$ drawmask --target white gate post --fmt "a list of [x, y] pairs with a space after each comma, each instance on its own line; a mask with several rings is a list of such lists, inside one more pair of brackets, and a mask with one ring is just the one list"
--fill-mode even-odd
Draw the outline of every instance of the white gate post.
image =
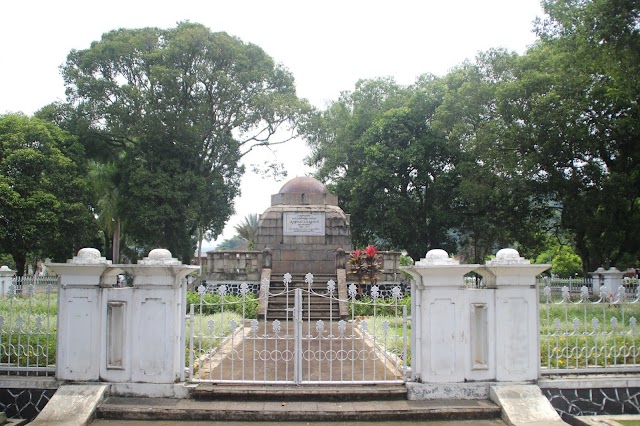
[[464, 275], [480, 265], [460, 265], [458, 261], [450, 259], [445, 250], [436, 249], [428, 252], [425, 257], [411, 266], [401, 268], [413, 276], [416, 282], [412, 289], [412, 297], [416, 299], [412, 303], [413, 328], [412, 333], [412, 368], [419, 377], [420, 381], [427, 383], [446, 383], [463, 382], [465, 377], [465, 340], [469, 334], [464, 332], [469, 328], [466, 320], [464, 286]]
[[625, 273], [620, 271], [616, 268], [611, 266], [611, 268], [601, 273], [603, 277], [604, 285], [608, 289], [610, 294], [615, 298], [617, 293], [622, 286], [622, 279]]
[[58, 292], [57, 344], [56, 359], [56, 378], [60, 380], [89, 381], [99, 381], [100, 362], [100, 344], [101, 328], [100, 289], [101, 279], [106, 270], [111, 267], [111, 262], [100, 256], [100, 252], [93, 248], [82, 248], [74, 258], [64, 263], [51, 263], [46, 265], [60, 276], [60, 285]]
[[[184, 265], [174, 258], [167, 249], [155, 249], [150, 252], [148, 256], [134, 265], [117, 265], [123, 270], [133, 275], [133, 285], [130, 308], [122, 311], [126, 318], [114, 322], [128, 337], [124, 342], [130, 342], [130, 349], [124, 353], [128, 358], [127, 365], [130, 365], [130, 382], [172, 384], [183, 375], [184, 369], [185, 338], [182, 325], [186, 315], [185, 297], [186, 285], [185, 276], [200, 267], [196, 266]], [[117, 303], [117, 289], [113, 289], [110, 300]]]
[[540, 359], [539, 293], [536, 283], [536, 276], [551, 267], [547, 264], [533, 264], [521, 257], [515, 249], [503, 249], [497, 252], [496, 258], [486, 263], [482, 270], [483, 275], [489, 273], [495, 277], [496, 298], [495, 302], [496, 318], [495, 343], [496, 365], [496, 381], [520, 381], [535, 380], [539, 379]]
[[595, 296], [600, 296], [600, 289], [604, 284], [603, 273], [606, 272], [603, 267], [599, 267], [593, 272], [589, 274], [592, 276], [592, 294]]
[[8, 293], [9, 287], [12, 282], [12, 278], [16, 271], [12, 270], [7, 266], [2, 266], [0, 269], [0, 297], [6, 297]]

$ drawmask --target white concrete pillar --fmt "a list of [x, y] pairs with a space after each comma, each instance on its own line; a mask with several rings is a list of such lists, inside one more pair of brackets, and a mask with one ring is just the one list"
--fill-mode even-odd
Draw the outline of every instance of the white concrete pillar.
[[199, 267], [181, 264], [168, 250], [156, 249], [150, 252], [148, 256], [134, 265], [117, 265], [123, 270], [133, 275], [133, 289], [110, 289], [104, 303], [104, 309], [111, 315], [103, 329], [106, 350], [103, 352], [104, 378], [110, 380], [129, 380], [133, 382], [156, 383], [173, 383], [182, 377], [185, 365], [185, 333], [183, 319], [186, 313], [186, 276]]
[[605, 273], [606, 272], [604, 268], [600, 267], [597, 270], [589, 274], [592, 276], [592, 294], [595, 296], [600, 296], [600, 290], [601, 286], [604, 286], [604, 280], [603, 273]]
[[495, 337], [496, 381], [516, 381], [537, 380], [539, 376], [540, 361], [539, 334], [539, 297], [535, 277], [552, 266], [533, 264], [521, 257], [515, 249], [503, 249], [497, 252], [496, 258], [486, 263], [484, 267], [478, 270], [485, 276], [495, 276]]
[[52, 269], [60, 278], [60, 286], [58, 290], [57, 348], [56, 363], [56, 378], [60, 380], [85, 381], [94, 381], [99, 380], [100, 361], [101, 356], [100, 345], [101, 326], [100, 291], [101, 277], [110, 266], [111, 262], [100, 256], [100, 252], [96, 249], [90, 248], [82, 248], [76, 256], [65, 263], [50, 263], [46, 266]]
[[464, 275], [480, 265], [460, 265], [458, 261], [449, 258], [448, 254], [443, 250], [436, 249], [428, 252], [426, 257], [416, 262], [414, 266], [402, 268], [412, 275], [416, 283], [412, 287], [412, 306], [412, 368], [421, 381], [427, 383], [444, 383], [463, 382], [468, 363], [469, 339], [469, 313], [465, 305], [465, 296]]
[[12, 283], [13, 277], [16, 271], [11, 270], [7, 265], [0, 267], [0, 297], [6, 297], [9, 291], [9, 288]]
[[610, 269], [600, 273], [603, 278], [603, 285], [607, 288], [609, 295], [606, 297], [610, 297], [613, 300], [617, 299], [617, 294], [622, 286], [622, 279], [625, 273], [620, 271], [616, 268], [612, 266]]

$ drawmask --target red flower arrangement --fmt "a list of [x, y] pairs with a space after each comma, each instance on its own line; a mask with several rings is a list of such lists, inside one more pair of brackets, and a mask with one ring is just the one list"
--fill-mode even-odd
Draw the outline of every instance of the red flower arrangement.
[[373, 286], [378, 280], [377, 274], [383, 272], [378, 255], [377, 247], [370, 245], [363, 250], [358, 249], [353, 251], [349, 260], [348, 263], [351, 267], [351, 271], [349, 273], [357, 277], [358, 294], [362, 297], [362, 290], [361, 285], [369, 281]]

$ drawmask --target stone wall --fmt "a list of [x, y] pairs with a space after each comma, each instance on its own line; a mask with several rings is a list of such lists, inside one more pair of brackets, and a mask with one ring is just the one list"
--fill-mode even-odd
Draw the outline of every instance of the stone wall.
[[567, 421], [576, 416], [612, 415], [631, 414], [640, 414], [640, 388], [635, 387], [633, 388], [605, 388], [571, 389], [542, 389], [544, 394], [564, 420]]
[[207, 253], [208, 254], [206, 280], [219, 281], [231, 280], [238, 281], [259, 281], [262, 268], [264, 264], [264, 254], [260, 251], [211, 251]]
[[556, 378], [541, 379], [538, 383], [544, 395], [565, 421], [569, 421], [576, 416], [640, 414], [640, 379], [633, 376], [612, 376], [601, 375], [597, 376], [585, 376], [568, 379]]
[[55, 394], [56, 389], [23, 388], [0, 388], [0, 411], [4, 411], [8, 418], [19, 418], [31, 421], [36, 417], [49, 401], [51, 397]]
[[[273, 249], [273, 261], [272, 270], [275, 275], [287, 273], [300, 274], [311, 272], [315, 274], [336, 274], [335, 253], [337, 249], [341, 248], [348, 252], [351, 251], [350, 219], [338, 206], [330, 205], [276, 205], [269, 208], [261, 215], [257, 238], [256, 249], [261, 250], [267, 247]], [[324, 214], [324, 233], [320, 235], [287, 235], [284, 231], [284, 213], [299, 213]]]

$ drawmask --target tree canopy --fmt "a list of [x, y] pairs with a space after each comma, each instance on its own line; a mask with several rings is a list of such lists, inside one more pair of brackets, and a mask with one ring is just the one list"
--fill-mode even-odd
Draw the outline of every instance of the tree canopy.
[[184, 22], [171, 29], [148, 28], [115, 30], [105, 34], [88, 49], [71, 51], [62, 69], [66, 85], [69, 105], [62, 105], [47, 113], [77, 130], [95, 153], [113, 162], [118, 170], [112, 177], [118, 192], [118, 211], [123, 231], [142, 252], [154, 247], [165, 247], [187, 261], [192, 255], [198, 230], [207, 230], [217, 236], [234, 210], [233, 200], [239, 193], [239, 184], [243, 169], [240, 160], [247, 152], [259, 146], [281, 143], [295, 136], [295, 123], [308, 107], [306, 102], [296, 97], [293, 76], [257, 46], [220, 32], [216, 33], [199, 24]]
[[480, 53], [474, 62], [467, 61], [440, 78], [422, 75], [413, 85], [402, 87], [390, 79], [360, 81], [353, 92], [346, 92], [308, 123], [306, 129], [312, 152], [308, 163], [318, 166], [317, 177], [334, 187], [345, 209], [351, 213], [354, 238], [359, 246], [374, 242], [394, 248], [405, 248], [413, 258], [423, 256], [427, 249], [440, 247], [463, 255], [476, 263], [502, 246], [518, 246], [530, 258], [541, 251], [550, 236], [562, 241], [570, 241], [582, 260], [584, 272], [603, 266], [634, 264], [640, 257], [640, 127], [640, 8], [637, 2], [610, 0], [551, 0], [543, 2], [548, 16], [536, 23], [539, 40], [523, 55], [496, 49]]
[[97, 229], [90, 208], [90, 196], [84, 151], [74, 136], [46, 121], [15, 114], [0, 116], [0, 216], [0, 252], [11, 254], [19, 275], [23, 275], [28, 255], [35, 255], [41, 258], [49, 257], [58, 261], [63, 261], [71, 257], [79, 248], [93, 244]]

